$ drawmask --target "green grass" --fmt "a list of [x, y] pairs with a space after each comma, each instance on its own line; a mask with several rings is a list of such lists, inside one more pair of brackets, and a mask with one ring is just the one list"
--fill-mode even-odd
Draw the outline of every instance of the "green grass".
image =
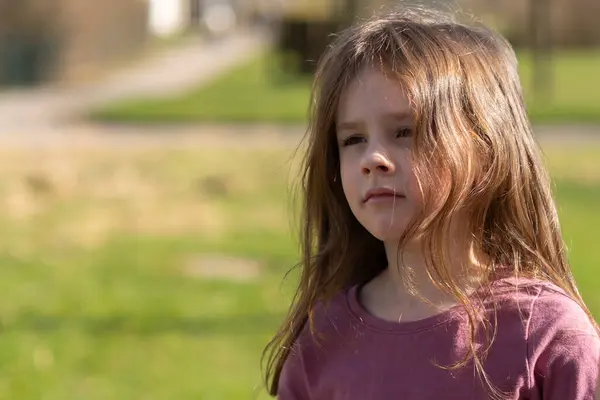
[[532, 65], [531, 58], [525, 54], [520, 57], [520, 73], [528, 104], [530, 116], [533, 121], [539, 123], [571, 123], [575, 122], [592, 123], [600, 123], [600, 82], [595, 77], [600, 69], [600, 51], [591, 52], [579, 51], [570, 51], [556, 54], [553, 58], [553, 67], [552, 72], [553, 80], [552, 85], [547, 92], [549, 97], [534, 98], [532, 90]]
[[[293, 279], [282, 285], [283, 274], [297, 261], [295, 244], [288, 227], [287, 182], [296, 165], [289, 162], [290, 152], [279, 150], [216, 150], [208, 147], [202, 150], [96, 151], [3, 152], [0, 161], [0, 262], [0, 290], [4, 298], [0, 305], [0, 399], [22, 400], [107, 399], [267, 399], [260, 391], [259, 353], [281, 320], [291, 293]], [[600, 316], [599, 273], [600, 258], [594, 233], [600, 222], [600, 174], [588, 169], [600, 155], [600, 148], [574, 149], [548, 148], [548, 158], [557, 179], [558, 196], [566, 239], [570, 245], [574, 271], [584, 296], [596, 316]], [[258, 273], [240, 281], [233, 276], [217, 279], [204, 272], [184, 267], [199, 267], [189, 261], [201, 256], [234, 255], [246, 261], [259, 262]], [[232, 266], [224, 262], [219, 268], [226, 271]], [[233, 158], [237, 163], [221, 162]]]
[[[289, 294], [281, 284], [282, 272], [296, 261], [294, 243], [287, 230], [285, 180], [290, 166], [282, 152], [205, 151], [151, 150], [132, 151], [3, 151], [0, 161], [0, 262], [0, 286], [4, 301], [0, 303], [0, 372], [0, 399], [250, 399], [260, 395], [259, 352], [281, 320]], [[209, 255], [238, 255], [245, 263], [259, 262], [259, 273], [242, 280], [233, 278], [210, 279], [196, 258]], [[221, 161], [226, 154], [245, 165], [244, 169]], [[220, 267], [225, 270], [231, 267], [224, 261]]]
[[[284, 80], [275, 72], [271, 58], [259, 57], [227, 73], [207, 86], [193, 90], [180, 97], [161, 99], [135, 99], [109, 105], [92, 113], [93, 118], [105, 121], [158, 123], [189, 122], [246, 122], [301, 123], [306, 121], [310, 89], [310, 80], [290, 79]], [[553, 87], [549, 90], [551, 101], [545, 96], [534, 100], [531, 89], [532, 68], [530, 56], [522, 55], [520, 59], [521, 74], [527, 97], [532, 121], [539, 123], [564, 123], [583, 122], [600, 123], [600, 85], [595, 77], [600, 67], [600, 52], [579, 52], [572, 51], [558, 53], [555, 58]]]
[[569, 258], [576, 279], [585, 301], [596, 318], [600, 318], [600, 295], [598, 291], [600, 280], [597, 267], [600, 263], [600, 255], [596, 249], [597, 245], [592, 239], [593, 235], [589, 233], [592, 226], [599, 226], [600, 220], [598, 213], [593, 211], [600, 202], [600, 184], [590, 185], [567, 181], [558, 181], [557, 186], [557, 194], [564, 237], [569, 249]]
[[276, 74], [270, 74], [271, 66], [266, 58], [257, 58], [247, 64], [233, 70], [207, 86], [179, 97], [167, 99], [148, 99], [128, 101], [111, 105], [93, 114], [93, 118], [108, 121], [141, 122], [159, 122], [163, 123], [208, 121], [219, 122], [273, 122], [296, 123], [304, 121], [308, 108], [310, 92], [310, 80], [282, 78], [278, 84], [273, 79]]

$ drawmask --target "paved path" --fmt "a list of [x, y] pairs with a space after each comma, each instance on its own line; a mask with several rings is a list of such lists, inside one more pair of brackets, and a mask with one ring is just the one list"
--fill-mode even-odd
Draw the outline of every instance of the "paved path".
[[92, 107], [119, 99], [139, 97], [173, 95], [204, 83], [209, 82], [221, 73], [254, 55], [268, 45], [268, 36], [261, 30], [238, 32], [229, 37], [213, 42], [198, 38], [188, 40], [176, 47], [155, 52], [129, 68], [106, 77], [100, 81], [74, 87], [51, 87], [40, 89], [18, 90], [0, 92], [0, 139], [9, 136], [20, 136], [31, 135], [35, 138], [74, 128], [73, 118]]

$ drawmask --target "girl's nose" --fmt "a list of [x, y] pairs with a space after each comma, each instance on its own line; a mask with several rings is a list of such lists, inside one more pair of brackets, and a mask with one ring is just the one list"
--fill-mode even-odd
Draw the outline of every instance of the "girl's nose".
[[363, 163], [362, 170], [364, 174], [369, 174], [374, 173], [393, 174], [395, 171], [395, 165], [385, 153], [380, 150], [376, 151], [373, 151], [366, 155]]

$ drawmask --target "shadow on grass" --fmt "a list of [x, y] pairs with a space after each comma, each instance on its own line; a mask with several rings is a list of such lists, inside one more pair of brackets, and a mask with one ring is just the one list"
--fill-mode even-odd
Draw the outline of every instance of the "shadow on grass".
[[272, 313], [249, 314], [214, 316], [182, 317], [170, 315], [159, 315], [121, 314], [106, 316], [66, 316], [43, 314], [32, 312], [23, 312], [13, 320], [2, 322], [1, 331], [5, 333], [50, 333], [67, 330], [73, 330], [95, 336], [125, 335], [154, 336], [172, 333], [197, 336], [234, 336], [272, 334], [283, 319], [283, 315]]

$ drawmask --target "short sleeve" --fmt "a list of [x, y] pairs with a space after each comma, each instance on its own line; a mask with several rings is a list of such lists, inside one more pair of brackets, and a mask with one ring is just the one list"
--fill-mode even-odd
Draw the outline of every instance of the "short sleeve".
[[600, 360], [600, 339], [593, 323], [581, 307], [574, 301], [562, 293], [547, 291], [541, 294], [533, 307], [530, 321], [528, 343], [530, 354], [530, 359], [533, 364], [534, 372], [535, 389], [540, 399], [549, 400], [594, 400], [598, 381], [598, 371]]

